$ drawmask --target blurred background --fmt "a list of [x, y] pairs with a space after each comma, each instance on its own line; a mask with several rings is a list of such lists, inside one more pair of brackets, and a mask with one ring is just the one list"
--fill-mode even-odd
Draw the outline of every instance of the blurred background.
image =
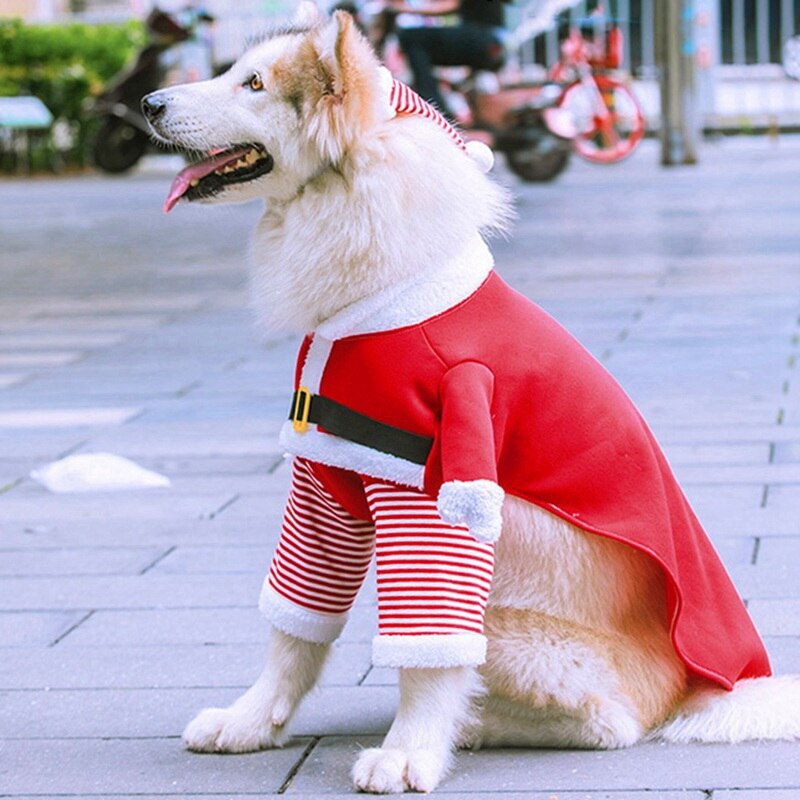
[[[162, 85], [206, 78], [225, 69], [261, 29], [290, 18], [298, 0], [209, 0], [200, 7], [176, 0], [45, 0], [0, 0], [0, 172], [77, 170], [93, 165], [110, 172], [124, 172], [148, 150], [146, 128], [137, 107], [140, 95]], [[587, 59], [593, 72], [607, 74], [628, 88], [617, 92], [605, 86], [606, 105], [619, 115], [618, 134], [626, 139], [640, 123], [647, 134], [661, 137], [663, 163], [691, 163], [697, 159], [697, 137], [716, 134], [761, 133], [772, 135], [800, 130], [800, 0], [611, 0], [604, 3], [569, 0], [537, 0], [511, 3], [506, 7], [506, 57], [499, 82], [538, 89], [555, 79], [563, 85], [578, 78], [578, 73], [564, 74], [564, 42], [576, 25], [586, 41], [599, 43], [597, 17], [601, 11], [605, 33], [615, 30], [617, 52]], [[640, 138], [618, 153], [584, 122], [564, 136], [594, 138], [593, 155], [612, 161], [627, 155]], [[373, 38], [381, 4], [372, 1], [341, 4], [353, 11]], [[482, 114], [484, 125], [475, 125], [475, 102], [470, 109], [453, 115], [465, 128], [498, 127], [501, 118], [491, 109]], [[119, 91], [121, 77], [139, 69], [139, 80]], [[393, 54], [391, 36], [380, 41], [381, 55]], [[530, 140], [530, 124], [514, 120]], [[535, 166], [528, 165], [528, 176], [538, 180]], [[580, 114], [580, 102], [573, 102], [572, 115]], [[555, 105], [571, 105], [557, 96]], [[626, 112], [623, 106], [635, 103], [637, 107]], [[456, 93], [465, 89], [456, 79]]]

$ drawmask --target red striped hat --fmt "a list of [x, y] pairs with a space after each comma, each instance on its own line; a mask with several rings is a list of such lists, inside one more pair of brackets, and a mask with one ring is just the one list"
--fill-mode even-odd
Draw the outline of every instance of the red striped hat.
[[440, 127], [464, 153], [469, 156], [483, 172], [488, 172], [493, 167], [494, 157], [490, 148], [481, 142], [475, 141], [465, 142], [456, 130], [444, 117], [438, 110], [405, 84], [393, 78], [386, 68], [382, 66], [381, 71], [383, 80], [388, 89], [389, 118], [399, 115], [418, 115], [430, 120]]

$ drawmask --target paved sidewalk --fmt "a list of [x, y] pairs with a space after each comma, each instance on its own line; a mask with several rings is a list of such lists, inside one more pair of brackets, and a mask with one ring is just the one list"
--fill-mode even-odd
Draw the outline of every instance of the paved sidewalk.
[[[266, 628], [255, 604], [276, 534], [289, 472], [275, 441], [286, 407], [296, 340], [256, 341], [245, 306], [243, 255], [257, 207], [180, 208], [166, 219], [159, 210], [171, 176], [153, 165], [131, 177], [0, 181], [0, 797], [351, 798], [348, 772], [357, 749], [375, 744], [391, 720], [397, 693], [393, 671], [370, 668], [369, 647], [375, 628], [374, 589], [364, 592], [317, 692], [301, 707], [294, 738], [284, 750], [244, 756], [198, 756], [184, 752], [178, 737], [185, 723], [204, 705], [230, 702], [259, 673]], [[494, 244], [500, 273], [566, 324], [616, 375], [648, 418], [764, 634], [777, 672], [800, 672], [800, 193], [800, 140], [783, 137], [777, 147], [765, 140], [729, 140], [705, 147], [700, 167], [662, 171], [649, 141], [631, 161], [610, 169], [575, 162], [554, 186], [515, 186], [520, 219], [511, 240]], [[620, 752], [510, 751], [463, 753], [437, 797], [543, 800], [797, 800], [800, 796], [800, 744], [777, 743], [734, 746], [644, 745]], [[70, 453], [102, 451], [125, 455], [172, 478], [172, 489], [110, 494], [52, 495], [26, 477], [31, 469]]]

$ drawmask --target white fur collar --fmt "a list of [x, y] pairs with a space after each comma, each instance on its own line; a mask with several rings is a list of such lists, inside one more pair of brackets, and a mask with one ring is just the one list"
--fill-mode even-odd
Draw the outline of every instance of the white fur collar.
[[451, 308], [466, 299], [480, 287], [495, 265], [486, 243], [477, 235], [471, 239], [458, 256], [440, 268], [424, 272], [349, 305], [319, 325], [315, 333], [331, 341], [355, 335], [390, 330], [419, 323]]

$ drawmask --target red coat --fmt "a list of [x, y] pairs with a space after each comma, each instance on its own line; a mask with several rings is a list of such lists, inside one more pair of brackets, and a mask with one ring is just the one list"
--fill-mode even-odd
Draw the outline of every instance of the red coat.
[[[315, 343], [317, 365], [306, 363], [311, 340], [306, 339], [298, 364], [298, 386], [303, 372], [317, 372], [313, 391], [387, 424], [433, 438], [433, 448], [423, 469], [313, 429], [301, 434], [287, 428], [281, 439], [289, 451], [331, 466], [421, 487], [435, 497], [445, 481], [482, 479], [497, 482], [505, 492], [537, 505], [586, 531], [626, 543], [654, 558], [666, 573], [671, 635], [677, 652], [691, 671], [730, 688], [737, 679], [771, 674], [769, 662], [761, 640], [731, 580], [678, 485], [652, 433], [632, 403], [610, 374], [558, 323], [492, 272], [478, 290], [452, 308], [413, 325]], [[330, 471], [330, 485], [353, 514], [365, 516], [357, 481], [349, 481], [347, 472]]]

